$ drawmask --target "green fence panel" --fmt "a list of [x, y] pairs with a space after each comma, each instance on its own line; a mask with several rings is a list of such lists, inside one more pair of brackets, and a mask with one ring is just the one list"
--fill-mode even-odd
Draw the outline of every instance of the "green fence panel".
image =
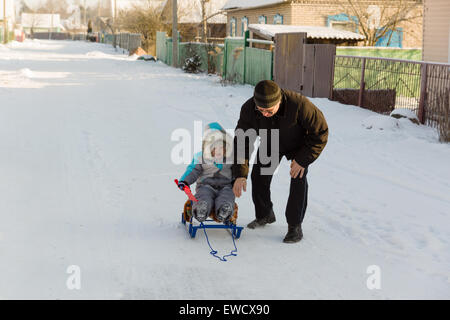
[[422, 49], [410, 49], [390, 48], [392, 49], [384, 48], [370, 48], [348, 47], [337, 47], [336, 51], [336, 55], [364, 56], [373, 57], [380, 57], [400, 59], [411, 60], [416, 60], [418, 61], [422, 60]]
[[165, 64], [170, 65], [168, 66], [172, 65], [172, 50], [173, 52], [172, 43], [172, 38], [166, 38], [165, 45], [166, 43], [166, 49]]
[[188, 45], [190, 43], [179, 43], [178, 46], [179, 51], [178, 60], [179, 64], [178, 64], [180, 68], [184, 65], [184, 62], [187, 57], [188, 53], [187, 55]]
[[156, 37], [156, 57], [160, 60], [164, 62], [165, 62], [166, 58], [166, 33], [164, 32], [159, 32], [158, 30]]
[[[172, 38], [166, 38], [165, 41], [165, 51], [166, 51], [164, 63], [170, 66], [172, 65], [172, 50], [173, 52]], [[177, 43], [180, 44], [180, 34], [178, 40], [179, 42]], [[178, 46], [178, 53], [179, 51], [179, 45]], [[180, 61], [179, 59], [178, 61]]]
[[216, 74], [223, 76], [224, 72], [224, 53], [223, 51], [219, 53], [218, 53], [216, 57]]
[[209, 62], [208, 64], [209, 57], [208, 53], [210, 50], [210, 45], [202, 43], [193, 43], [193, 52], [199, 56], [200, 58], [201, 64], [200, 68], [202, 72], [208, 72], [209, 68]]
[[225, 76], [225, 79], [234, 82], [244, 84], [245, 78], [245, 39], [225, 39], [225, 54], [224, 58], [226, 59], [225, 64], [225, 68], [224, 72]]
[[262, 80], [272, 80], [272, 51], [255, 48], [246, 47], [245, 58], [245, 83], [255, 85]]
[[105, 34], [104, 37], [104, 43], [109, 44], [113, 44], [113, 40], [114, 36], [113, 34]]
[[179, 66], [182, 67], [185, 63], [186, 59], [193, 57], [195, 55], [199, 56], [201, 64], [199, 69], [203, 72], [213, 73], [217, 73], [221, 74], [221, 59], [219, 62], [217, 57], [223, 52], [223, 48], [217, 45], [201, 43], [193, 42], [188, 42], [184, 43], [179, 43]]

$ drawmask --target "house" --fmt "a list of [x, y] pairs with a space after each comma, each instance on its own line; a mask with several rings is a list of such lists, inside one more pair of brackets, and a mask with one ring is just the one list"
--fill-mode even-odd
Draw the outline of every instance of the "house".
[[[358, 19], [346, 5], [347, 1], [327, 0], [228, 0], [223, 9], [227, 14], [227, 36], [242, 36], [250, 24], [270, 24], [327, 27], [363, 34]], [[384, 17], [401, 3], [406, 3], [410, 6], [415, 6], [410, 15], [415, 17], [406, 21], [400, 22], [396, 25], [395, 30], [389, 30], [377, 41], [376, 46], [406, 47], [420, 48], [422, 44], [422, 21], [421, 17], [423, 8], [421, 4], [422, 0], [405, 0], [401, 2], [394, 0], [354, 0], [361, 12], [361, 16], [369, 16], [371, 21], [365, 21], [371, 28], [375, 28], [379, 31], [383, 31], [380, 25], [380, 18]], [[361, 45], [368, 41], [367, 36], [365, 42], [360, 42]]]
[[[178, 20], [178, 30], [180, 31], [183, 41], [200, 40], [202, 32], [203, 23], [202, 12], [202, 7], [201, 2], [204, 0], [177, 0], [178, 10], [177, 9]], [[226, 30], [227, 18], [222, 9], [227, 1], [228, 0], [210, 0], [205, 3], [205, 13], [207, 20], [207, 37], [213, 40], [222, 39], [226, 37]], [[172, 22], [172, 0], [166, 0], [163, 5], [162, 16], [166, 23], [171, 24]]]
[[450, 0], [424, 0], [424, 11], [423, 34], [424, 38], [423, 41], [422, 56], [424, 61], [430, 61], [450, 63]]
[[46, 14], [26, 13], [22, 13], [21, 18], [21, 24], [24, 32], [28, 35], [38, 32], [60, 32], [66, 29], [62, 26], [60, 16], [59, 14]]

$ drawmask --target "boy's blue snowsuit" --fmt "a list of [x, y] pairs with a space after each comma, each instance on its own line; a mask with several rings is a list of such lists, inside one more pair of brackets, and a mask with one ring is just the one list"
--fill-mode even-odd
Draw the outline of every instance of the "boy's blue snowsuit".
[[211, 123], [206, 126], [202, 146], [202, 152], [197, 153], [194, 157], [192, 163], [188, 166], [186, 171], [179, 180], [191, 185], [196, 182], [196, 192], [195, 196], [199, 201], [193, 203], [193, 212], [196, 219], [201, 222], [205, 221], [214, 207], [217, 220], [224, 221], [231, 217], [234, 210], [234, 205], [235, 197], [232, 188], [232, 172], [231, 168], [232, 164], [220, 163], [216, 163], [211, 155], [211, 150], [218, 144], [222, 143], [224, 147], [224, 152], [228, 159], [232, 159], [231, 155], [233, 139], [226, 132], [218, 123]]

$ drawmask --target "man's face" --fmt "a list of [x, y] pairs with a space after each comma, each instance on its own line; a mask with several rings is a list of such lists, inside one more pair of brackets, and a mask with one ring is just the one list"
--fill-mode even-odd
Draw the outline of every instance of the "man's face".
[[261, 112], [264, 117], [271, 117], [277, 113], [279, 109], [281, 103], [281, 99], [277, 104], [270, 108], [263, 108], [256, 106], [256, 110], [260, 112]]

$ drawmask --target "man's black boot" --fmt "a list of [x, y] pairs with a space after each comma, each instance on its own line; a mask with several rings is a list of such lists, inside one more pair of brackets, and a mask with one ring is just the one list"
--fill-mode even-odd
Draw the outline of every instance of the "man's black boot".
[[256, 227], [261, 227], [267, 224], [270, 224], [276, 221], [276, 219], [273, 210], [271, 210], [269, 215], [265, 217], [260, 219], [256, 219], [251, 222], [247, 225], [248, 228], [253, 229], [258, 228]]
[[295, 243], [300, 241], [303, 237], [302, 229], [300, 224], [298, 225], [289, 225], [288, 228], [288, 232], [285, 237], [283, 241], [285, 243]]

